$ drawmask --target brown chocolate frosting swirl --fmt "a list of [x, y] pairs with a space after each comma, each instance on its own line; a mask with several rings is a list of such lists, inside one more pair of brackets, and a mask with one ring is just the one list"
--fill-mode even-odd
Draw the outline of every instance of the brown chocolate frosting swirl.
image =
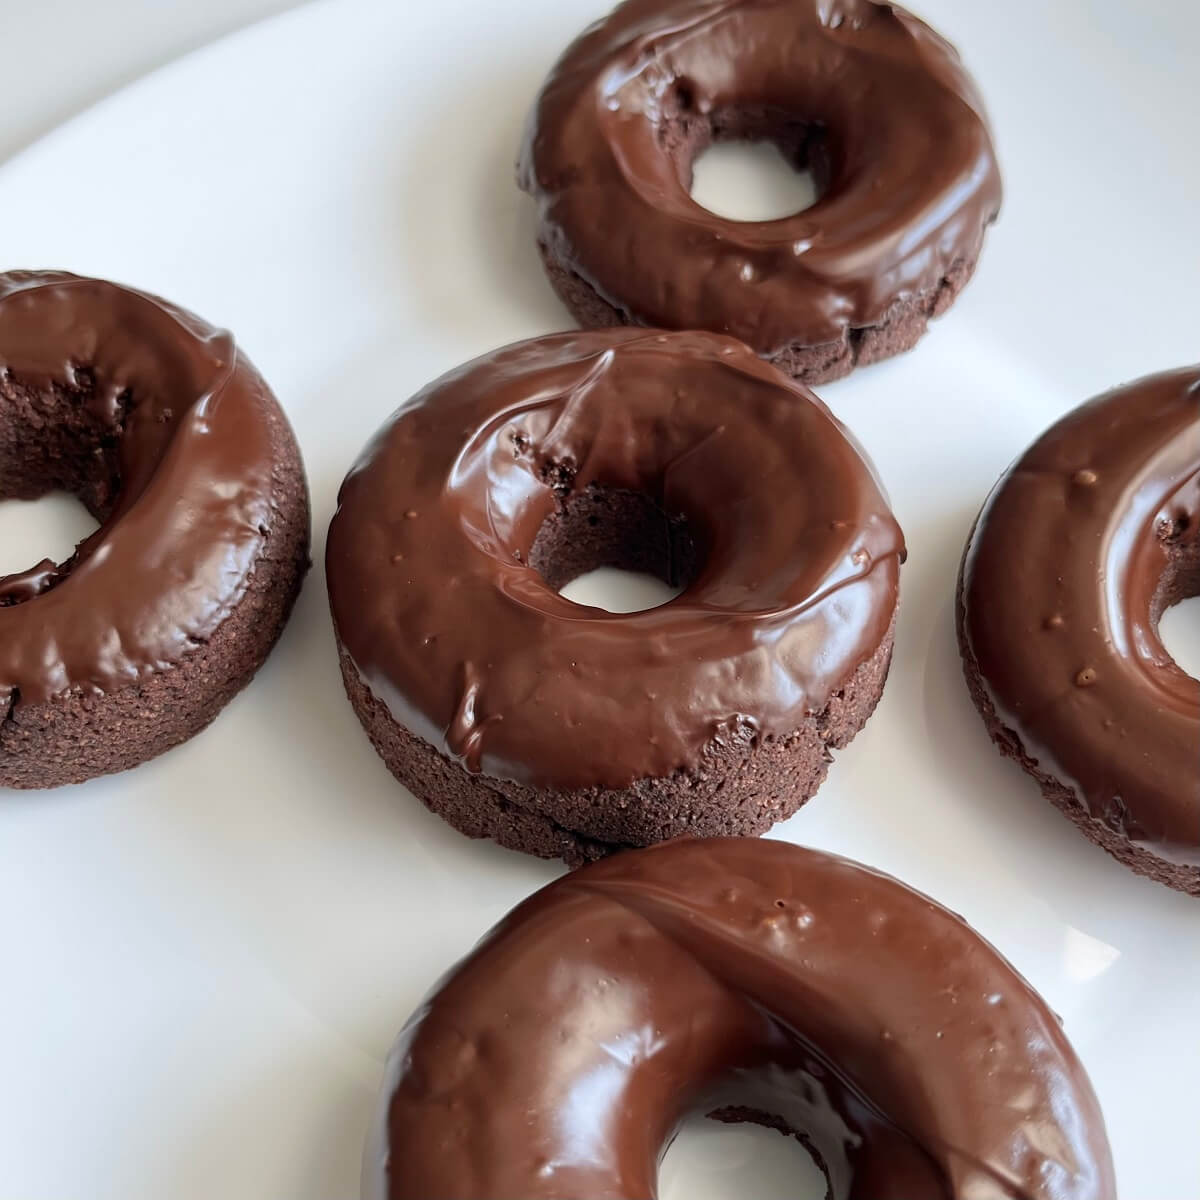
[[[1200, 365], [1140, 379], [1086, 403], [1055, 424], [1009, 470], [984, 505], [965, 553], [961, 582], [960, 633], [998, 716], [1044, 775], [1066, 784], [1089, 816], [1170, 864], [1200, 867], [1200, 683], [1176, 665], [1157, 634], [1163, 605], [1200, 588], [1200, 576], [1165, 587], [1183, 545], [1194, 546], [1200, 529]], [[1200, 891], [1200, 870], [1191, 876]]]
[[1101, 1115], [1087, 1077], [1052, 1012], [1010, 965], [958, 917], [887, 876], [840, 858], [769, 840], [713, 839], [669, 843], [616, 856], [559, 879], [518, 906], [438, 985], [408, 1022], [392, 1055], [377, 1124], [364, 1163], [362, 1200], [652, 1200], [659, 1158], [684, 1117], [696, 1112], [767, 1121], [804, 1136], [826, 1169], [832, 1200], [1116, 1200], [1113, 1170]]
[[[866, 0], [629, 0], [581, 35], [558, 62], [533, 107], [519, 164], [519, 184], [538, 199], [542, 237], [553, 252], [613, 306], [644, 326], [719, 330], [739, 337], [765, 356], [798, 341], [813, 345], [839, 340], [847, 329], [877, 324], [897, 299], [936, 288], [957, 264], [975, 264], [985, 228], [1000, 210], [1001, 183], [982, 103], [953, 46], [897, 5]], [[733, 125], [802, 148], [822, 193], [814, 207], [777, 221], [741, 222], [716, 216], [690, 198], [690, 164], [670, 151], [672, 125], [689, 112], [708, 118], [733, 113]]]
[[[237, 604], [275, 518], [272, 506], [275, 427], [282, 422], [267, 386], [227, 333], [156, 297], [110, 283], [57, 272], [0, 273], [0, 382], [30, 394], [62, 388], [77, 396], [103, 434], [93, 452], [109, 460], [83, 498], [102, 524], [64, 565], [44, 562], [27, 572], [0, 578], [0, 712], [17, 697], [34, 704], [71, 690], [108, 692], [162, 670], [212, 634]], [[11, 427], [0, 451], [25, 456], [37, 452], [39, 430]], [[53, 485], [50, 468], [26, 496], [0, 486], [4, 498], [35, 498]]]
[[[499, 350], [446, 375], [413, 398], [376, 436], [343, 484], [328, 540], [327, 571], [332, 611], [342, 645], [366, 684], [403, 725], [470, 770], [547, 788], [621, 787], [696, 763], [712, 743], [739, 728], [786, 737], [808, 712], [818, 711], [883, 640], [895, 611], [903, 538], [865, 456], [819, 400], [731, 339], [699, 333], [663, 334], [627, 329], [551, 336]], [[685, 516], [699, 549], [700, 569], [681, 595], [662, 607], [623, 615], [576, 604], [560, 596], [528, 562], [539, 529], [566, 497], [595, 485], [647, 493], [667, 517]]]

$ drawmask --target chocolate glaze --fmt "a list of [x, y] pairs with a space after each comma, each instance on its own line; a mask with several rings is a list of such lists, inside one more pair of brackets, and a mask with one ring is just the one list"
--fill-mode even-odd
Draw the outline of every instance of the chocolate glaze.
[[768, 1121], [803, 1136], [825, 1167], [834, 1200], [1115, 1200], [1116, 1189], [1100, 1111], [1083, 1069], [1048, 1007], [1004, 959], [958, 917], [892, 879], [846, 860], [770, 840], [714, 839], [675, 842], [619, 855], [559, 879], [517, 907], [425, 999], [399, 1037], [364, 1165], [363, 1200], [647, 1200], [656, 1194], [657, 1163], [683, 1118], [698, 1111]]
[[[872, 0], [630, 0], [584, 33], [565, 53], [546, 82], [530, 117], [519, 165], [519, 184], [538, 199], [543, 242], [612, 305], [646, 326], [719, 329], [772, 356], [794, 342], [812, 345], [839, 340], [847, 329], [877, 324], [897, 299], [936, 288], [957, 264], [975, 264], [985, 228], [1000, 210], [1001, 184], [982, 103], [954, 48], [904, 9]], [[690, 199], [691, 155], [672, 153], [688, 120], [726, 124], [732, 136], [771, 137], [812, 166], [822, 192], [817, 204], [799, 214], [769, 222], [740, 222], [718, 217]]]
[[[373, 440], [343, 484], [328, 540], [327, 569], [332, 611], [341, 642], [367, 686], [402, 724], [471, 771], [548, 788], [621, 787], [695, 764], [712, 744], [736, 731], [787, 736], [808, 712], [819, 711], [886, 636], [896, 603], [903, 538], [864, 456], [820, 401], [731, 339], [699, 333], [663, 334], [625, 329], [551, 336], [499, 350], [442, 377], [402, 408]], [[528, 562], [543, 521], [569, 497], [595, 484], [647, 493], [669, 519], [685, 515], [702, 561], [683, 594], [660, 608], [618, 615], [563, 599]]]
[[0, 712], [16, 701], [37, 703], [71, 690], [108, 693], [163, 669], [210, 636], [236, 606], [274, 520], [272, 468], [277, 456], [267, 412], [276, 406], [268, 388], [228, 334], [159, 299], [118, 285], [61, 273], [0, 273], [0, 378], [10, 385], [36, 391], [66, 388], [94, 410], [99, 425], [114, 431], [116, 490], [100, 503], [86, 496], [101, 524], [64, 565], [44, 562], [27, 572], [0, 578]]
[[1019, 459], [994, 489], [979, 517], [963, 562], [961, 632], [997, 713], [1043, 772], [1068, 785], [1093, 818], [1171, 863], [1200, 866], [1200, 682], [1183, 673], [1161, 643], [1157, 630], [1173, 540], [1200, 528], [1200, 365], [1142, 379], [1083, 404], [1052, 427]]

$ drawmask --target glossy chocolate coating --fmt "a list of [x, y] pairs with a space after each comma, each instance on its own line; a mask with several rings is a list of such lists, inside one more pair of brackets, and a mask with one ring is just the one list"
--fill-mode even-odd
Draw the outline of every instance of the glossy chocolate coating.
[[735, 1107], [772, 1118], [807, 1138], [825, 1166], [834, 1200], [1116, 1200], [1113, 1172], [1101, 1117], [1089, 1081], [1051, 1011], [1005, 960], [958, 917], [887, 876], [839, 858], [769, 840], [713, 839], [675, 842], [616, 856], [555, 881], [516, 908], [439, 984], [406, 1025], [392, 1056], [379, 1117], [364, 1163], [363, 1200], [647, 1200], [656, 1194], [657, 1161], [685, 1116]]
[[[712, 329], [733, 334], [768, 356], [794, 343], [816, 345], [841, 339], [847, 329], [879, 324], [897, 299], [936, 289], [955, 265], [975, 264], [985, 228], [1000, 210], [1001, 183], [982, 103], [954, 48], [904, 9], [872, 0], [630, 0], [584, 33], [563, 55], [544, 86], [531, 115], [519, 167], [520, 184], [538, 199], [542, 236], [552, 254], [634, 322], [655, 327]], [[763, 135], [795, 140], [797, 127], [815, 131], [819, 148], [809, 154], [822, 191], [815, 206], [773, 222], [741, 222], [719, 217], [691, 200], [690, 164], [669, 151], [671, 127], [690, 111], [707, 120], [722, 112], [756, 114], [749, 123]]]
[[62, 567], [45, 561], [27, 572], [0, 578], [0, 712], [14, 696], [32, 705], [70, 691], [106, 693], [125, 687], [169, 666], [212, 634], [238, 604], [274, 520], [272, 470], [277, 457], [269, 415], [276, 403], [254, 367], [239, 353], [230, 335], [157, 298], [110, 283], [59, 273], [14, 272], [0, 275], [0, 376], [30, 390], [68, 388], [86, 397], [106, 427], [119, 428], [119, 487], [100, 527]]
[[963, 563], [961, 632], [998, 716], [1044, 773], [1070, 787], [1092, 818], [1170, 863], [1200, 866], [1200, 683], [1183, 672], [1165, 649], [1156, 631], [1174, 535], [1195, 532], [1200, 522], [1200, 365], [1142, 379], [1101, 396], [1072, 411], [1042, 436], [999, 481], [979, 517]]
[[[708, 334], [662, 334], [626, 329], [551, 336], [502, 349], [448, 374], [417, 395], [377, 435], [343, 484], [328, 540], [327, 574], [337, 634], [363, 680], [400, 723], [471, 771], [544, 787], [620, 787], [697, 763], [708, 747], [735, 729], [784, 736], [831, 697], [886, 637], [896, 604], [903, 537], [863, 454], [820, 401], [731, 339]], [[662, 607], [629, 614], [610, 613], [563, 599], [528, 562], [539, 529], [563, 498], [595, 484], [647, 493], [669, 517], [685, 515], [703, 561], [684, 593]]]

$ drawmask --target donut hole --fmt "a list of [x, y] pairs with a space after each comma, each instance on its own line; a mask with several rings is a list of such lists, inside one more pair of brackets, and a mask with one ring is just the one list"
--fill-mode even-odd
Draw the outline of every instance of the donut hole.
[[633, 490], [593, 485], [562, 497], [557, 508], [543, 521], [526, 560], [551, 587], [573, 602], [618, 612], [642, 611], [669, 602], [695, 579], [699, 564], [697, 545], [685, 517], [668, 515], [652, 497]]
[[586, 573], [565, 586], [560, 592], [563, 598], [581, 606], [599, 608], [614, 613], [634, 613], [657, 608], [669, 603], [679, 595], [682, 589], [671, 588], [654, 575], [627, 571], [616, 568], [601, 567]]
[[755, 1200], [825, 1200], [830, 1193], [825, 1173], [799, 1138], [786, 1136], [760, 1123], [727, 1123], [696, 1116], [686, 1122], [664, 1157], [659, 1174], [659, 1195], [665, 1200], [739, 1200], [750, 1195]]
[[119, 447], [128, 400], [124, 396], [114, 405], [97, 403], [96, 384], [88, 372], [78, 369], [73, 386], [55, 384], [46, 388], [30, 387], [11, 375], [0, 375], [0, 605], [11, 605], [34, 594], [11, 578], [39, 563], [69, 564], [77, 545], [111, 514], [120, 486]]
[[1200, 679], [1200, 523], [1185, 514], [1177, 518], [1169, 530], [1160, 531], [1170, 556], [1168, 568], [1156, 592], [1152, 616], [1157, 624], [1159, 639], [1176, 664], [1190, 676]]
[[[67, 562], [73, 555], [77, 546], [98, 528], [98, 522], [74, 496], [64, 492], [55, 491], [34, 501], [0, 500], [0, 579], [26, 571], [32, 564], [47, 561], [59, 564]], [[4, 605], [3, 585], [0, 581], [0, 606]]]
[[1159, 635], [1167, 651], [1178, 666], [1191, 677], [1200, 679], [1200, 595], [1192, 595], [1169, 608], [1160, 619]]
[[681, 179], [695, 202], [713, 214], [737, 222], [767, 222], [795, 215], [815, 205], [828, 189], [833, 170], [827, 129], [822, 123], [798, 119], [789, 114], [760, 106], [725, 109], [707, 115], [697, 111], [689, 88], [676, 90], [676, 101], [661, 129], [665, 147], [675, 160]]

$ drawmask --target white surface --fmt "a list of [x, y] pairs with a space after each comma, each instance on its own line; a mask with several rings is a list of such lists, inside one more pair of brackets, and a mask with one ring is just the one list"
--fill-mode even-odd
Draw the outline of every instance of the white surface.
[[1160, 623], [1160, 637], [1166, 650], [1175, 660], [1179, 666], [1194, 677], [1200, 677], [1200, 597], [1194, 597], [1182, 602], [1165, 613]]
[[74, 113], [148, 71], [235, 29], [298, 5], [297, 0], [119, 0], [0, 0], [0, 44], [3, 50], [5, 102], [0, 108], [0, 162]]
[[637, 612], [661, 606], [680, 594], [683, 589], [671, 587], [655, 576], [605, 567], [591, 571], [571, 581], [560, 590], [561, 594], [575, 603], [597, 606], [612, 612]]
[[[1112, 383], [1196, 358], [1199, 162], [1194, 149], [1200, 9], [1163, 0], [1012, 0], [1007, 4], [927, 0], [922, 10], [962, 47], [988, 98], [1006, 170], [1007, 204], [974, 283], [915, 353], [824, 389], [828, 401], [865, 441], [888, 484], [910, 545], [895, 666], [880, 708], [815, 799], [777, 834], [878, 864], [961, 912], [1045, 992], [1087, 1064], [1108, 1118], [1124, 1200], [1189, 1200], [1200, 1195], [1195, 1083], [1200, 1076], [1200, 905], [1125, 872], [1079, 836], [992, 747], [963, 687], [950, 621], [955, 570], [970, 519], [1000, 470], [1056, 415]], [[63, 792], [0, 798], [0, 1195], [10, 1200], [353, 1200], [361, 1147], [388, 1043], [424, 991], [492, 922], [557, 868], [462, 839], [401, 792], [371, 751], [340, 690], [319, 565], [277, 652], [251, 688], [200, 739], [133, 773]], [[0, 264], [83, 270], [156, 290], [233, 329], [290, 409], [312, 477], [318, 565], [337, 483], [367, 437], [394, 406], [439, 372], [494, 345], [567, 325], [536, 264], [531, 207], [512, 185], [512, 162], [525, 109], [550, 62], [604, 0], [535, 0], [516, 7], [455, 0], [415, 6], [367, 1], [310, 6], [188, 59], [105, 103], [0, 170]], [[689, 1134], [690, 1160], [673, 1154], [664, 1191], [668, 1200], [754, 1194], [760, 1142], [726, 1159], [715, 1134]]]
[[0, 502], [0, 576], [19, 572], [44, 559], [62, 562], [69, 558], [77, 545], [97, 529], [98, 523], [76, 497], [66, 493], [54, 492], [35, 501]]
[[697, 203], [720, 216], [739, 221], [769, 221], [792, 215], [810, 207], [817, 199], [816, 184], [811, 172], [794, 170], [773, 143], [729, 142], [710, 146], [694, 161], [690, 194]]

